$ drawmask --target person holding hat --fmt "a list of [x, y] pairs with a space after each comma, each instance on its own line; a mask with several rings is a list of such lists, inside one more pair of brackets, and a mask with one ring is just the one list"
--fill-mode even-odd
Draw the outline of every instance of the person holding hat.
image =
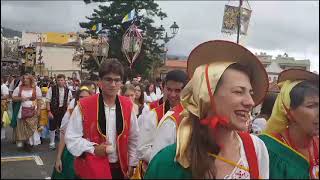
[[67, 110], [62, 120], [60, 130], [61, 128], [60, 135], [60, 139], [56, 158], [55, 167], [52, 174], [52, 179], [74, 179], [75, 177], [74, 169], [73, 165], [74, 161], [74, 157], [68, 150], [65, 145], [64, 135], [69, 122], [69, 120], [74, 108], [76, 107], [78, 101], [83, 98], [90, 96], [94, 94], [91, 90], [91, 88], [92, 87], [83, 85], [84, 84], [83, 82], [79, 89], [75, 93], [75, 98], [71, 100]]
[[217, 40], [202, 43], [192, 51], [188, 59], [188, 73], [192, 78], [181, 93], [181, 100], [184, 110], [180, 116], [181, 121], [177, 131], [177, 143], [169, 146], [163, 149], [154, 157], [150, 163], [145, 176], [146, 179], [153, 178], [177, 178], [182, 179], [199, 178], [220, 179], [224, 178], [233, 179], [240, 179], [247, 178], [256, 179], [260, 178], [269, 179], [269, 159], [268, 152], [262, 140], [255, 136], [247, 133], [249, 121], [249, 114], [253, 107], [262, 101], [268, 88], [268, 78], [265, 70], [258, 58], [245, 48], [232, 42]]
[[319, 75], [300, 69], [290, 69], [282, 72], [278, 78], [278, 84], [281, 89], [278, 95], [270, 117], [267, 123], [266, 129], [260, 137], [266, 145], [269, 152], [270, 164], [270, 179], [289, 179], [293, 178], [298, 179], [319, 179]]

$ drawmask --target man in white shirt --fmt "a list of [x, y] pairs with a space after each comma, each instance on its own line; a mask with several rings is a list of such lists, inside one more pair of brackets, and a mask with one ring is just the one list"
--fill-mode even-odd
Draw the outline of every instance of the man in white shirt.
[[67, 88], [65, 79], [65, 75], [61, 74], [60, 73], [57, 77], [57, 85], [49, 88], [46, 98], [48, 99], [47, 106], [49, 121], [49, 131], [50, 140], [49, 147], [51, 149], [55, 149], [55, 134], [56, 130], [60, 127], [62, 119], [67, 109], [69, 103], [73, 97], [71, 91]]
[[5, 137], [5, 130], [6, 129], [2, 128], [2, 123], [3, 123], [2, 119], [3, 115], [3, 112], [7, 110], [8, 104], [7, 100], [9, 96], [9, 90], [6, 84], [5, 85], [5, 81], [3, 77], [1, 77], [1, 139], [4, 139]]
[[[100, 178], [104, 179], [111, 178], [109, 172], [110, 172], [113, 179], [117, 179], [128, 178], [132, 176], [133, 170], [138, 164], [138, 159], [136, 153], [139, 130], [137, 119], [133, 110], [133, 105], [129, 98], [121, 96], [117, 94], [120, 89], [124, 72], [122, 64], [116, 59], [107, 59], [101, 66], [99, 72], [100, 79], [98, 83], [101, 93], [85, 98], [81, 99], [71, 115], [65, 136], [66, 145], [71, 154], [77, 157], [75, 160], [75, 174], [81, 178]], [[93, 163], [95, 168], [90, 168]]]
[[[186, 84], [188, 80], [187, 74], [180, 70], [173, 70], [168, 73], [165, 79], [164, 88], [164, 95], [166, 96], [166, 100], [164, 103], [148, 112], [145, 116], [142, 123], [140, 128], [141, 132], [139, 137], [138, 150], [138, 154], [139, 158], [147, 163], [149, 163], [153, 156], [153, 151], [156, 146], [156, 151], [163, 149], [163, 145], [157, 146], [156, 141], [154, 140], [157, 127], [160, 121], [164, 118], [173, 114], [173, 108], [180, 105], [180, 93]], [[174, 138], [173, 134], [161, 134], [161, 135], [170, 137]]]

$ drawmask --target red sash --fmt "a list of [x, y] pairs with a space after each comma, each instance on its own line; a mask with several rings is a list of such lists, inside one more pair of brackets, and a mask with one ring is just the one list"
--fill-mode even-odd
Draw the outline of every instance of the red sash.
[[150, 110], [151, 110], [159, 106], [159, 100], [155, 101], [154, 101], [149, 104], [149, 106]]
[[158, 124], [164, 115], [165, 114], [164, 110], [165, 112], [165, 103], [164, 103], [160, 105], [154, 109], [152, 109], [156, 112], [157, 118], [157, 124]]
[[[83, 138], [95, 143], [100, 144], [106, 141], [104, 135], [99, 131], [98, 122], [98, 114], [99, 94], [98, 94], [79, 100], [79, 105], [83, 118]], [[84, 155], [76, 158], [74, 164], [74, 168], [76, 173], [80, 178], [91, 179], [108, 179], [112, 178], [110, 168], [108, 157], [99, 157], [94, 155], [90, 153], [84, 153]], [[123, 120], [123, 129], [121, 133], [117, 138], [117, 151], [122, 171], [125, 176], [128, 169], [128, 136], [130, 125], [130, 121], [132, 108], [132, 104], [127, 97], [118, 96], [122, 112]]]
[[238, 133], [240, 137], [241, 138], [244, 145], [244, 148], [245, 152], [249, 167], [250, 178], [253, 179], [259, 179], [259, 171], [258, 162], [253, 141], [249, 133], [241, 132]]
[[183, 110], [183, 106], [181, 104], [180, 102], [180, 104], [174, 107], [173, 110], [174, 112], [171, 116], [172, 119], [175, 120], [176, 126], [176, 128], [178, 128], [181, 121], [180, 115]]

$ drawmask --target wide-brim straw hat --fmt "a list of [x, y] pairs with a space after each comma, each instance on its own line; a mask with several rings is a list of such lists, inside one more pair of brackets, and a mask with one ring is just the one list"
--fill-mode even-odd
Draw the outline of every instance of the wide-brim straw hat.
[[187, 64], [187, 71], [190, 79], [191, 78], [196, 68], [201, 65], [205, 64], [209, 64], [215, 62], [236, 62], [241, 64], [247, 67], [251, 72], [251, 84], [254, 92], [253, 99], [256, 105], [260, 104], [263, 100], [268, 90], [269, 85], [268, 76], [266, 71], [264, 67], [258, 58], [246, 48], [240, 45], [233, 42], [222, 40], [214, 40], [208, 41], [203, 43], [199, 45], [190, 53]]
[[277, 83], [279, 83], [288, 80], [294, 81], [305, 80], [314, 81], [319, 87], [319, 75], [315, 73], [301, 69], [288, 69], [283, 71], [279, 74]]

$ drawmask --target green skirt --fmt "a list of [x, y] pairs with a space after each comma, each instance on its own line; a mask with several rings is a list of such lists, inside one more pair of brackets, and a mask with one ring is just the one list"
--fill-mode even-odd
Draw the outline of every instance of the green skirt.
[[54, 167], [53, 172], [51, 178], [52, 179], [75, 179], [74, 164], [74, 156], [68, 151], [66, 147], [65, 147], [63, 152], [61, 160], [62, 162], [62, 171], [61, 173], [57, 172], [55, 168]]

